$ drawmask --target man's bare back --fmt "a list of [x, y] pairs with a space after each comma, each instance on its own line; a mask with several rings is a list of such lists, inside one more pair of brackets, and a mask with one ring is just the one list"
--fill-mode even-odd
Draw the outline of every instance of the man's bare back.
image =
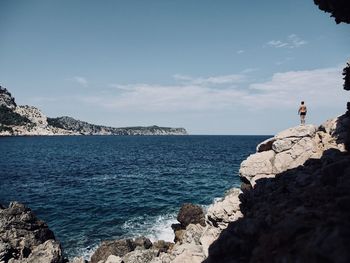
[[307, 112], [307, 108], [305, 104], [304, 105], [304, 101], [302, 101], [298, 111], [298, 113], [300, 116], [300, 120], [302, 125], [306, 124], [305, 123], [305, 117]]

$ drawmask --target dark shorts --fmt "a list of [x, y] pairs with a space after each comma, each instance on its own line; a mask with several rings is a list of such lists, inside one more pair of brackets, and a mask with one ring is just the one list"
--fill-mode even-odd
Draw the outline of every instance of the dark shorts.
[[301, 112], [300, 114], [301, 116], [305, 116], [306, 114], [306, 112]]

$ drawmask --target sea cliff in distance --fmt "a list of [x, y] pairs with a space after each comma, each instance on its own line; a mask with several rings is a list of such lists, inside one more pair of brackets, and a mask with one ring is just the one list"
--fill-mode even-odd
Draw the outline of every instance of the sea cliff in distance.
[[67, 116], [55, 118], [50, 118], [45, 115], [36, 107], [27, 105], [21, 106], [16, 104], [15, 99], [7, 89], [0, 86], [0, 136], [48, 135], [188, 135], [186, 129], [182, 128], [160, 127], [156, 126], [142, 127], [143, 126], [116, 128], [92, 124], [82, 121]]

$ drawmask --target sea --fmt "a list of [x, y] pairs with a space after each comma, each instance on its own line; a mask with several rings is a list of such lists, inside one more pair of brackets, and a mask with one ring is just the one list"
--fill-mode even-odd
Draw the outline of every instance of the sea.
[[62, 245], [67, 257], [82, 256], [88, 258], [102, 241], [136, 237], [142, 235], [154, 240], [162, 239], [173, 242], [174, 235], [170, 225], [177, 222], [176, 215], [183, 203], [195, 203], [205, 208], [223, 195], [230, 188], [240, 186], [238, 171], [241, 162], [255, 151], [257, 144], [270, 136], [206, 136], [60, 136], [4, 137], [0, 138], [0, 203], [7, 206], [10, 202], [15, 200], [23, 203], [33, 210], [37, 217], [46, 222]]

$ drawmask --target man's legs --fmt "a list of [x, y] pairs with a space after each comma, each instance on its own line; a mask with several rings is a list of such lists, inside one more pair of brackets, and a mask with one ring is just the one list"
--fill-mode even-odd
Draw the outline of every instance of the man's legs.
[[302, 114], [300, 115], [301, 125], [305, 125], [305, 115]]

